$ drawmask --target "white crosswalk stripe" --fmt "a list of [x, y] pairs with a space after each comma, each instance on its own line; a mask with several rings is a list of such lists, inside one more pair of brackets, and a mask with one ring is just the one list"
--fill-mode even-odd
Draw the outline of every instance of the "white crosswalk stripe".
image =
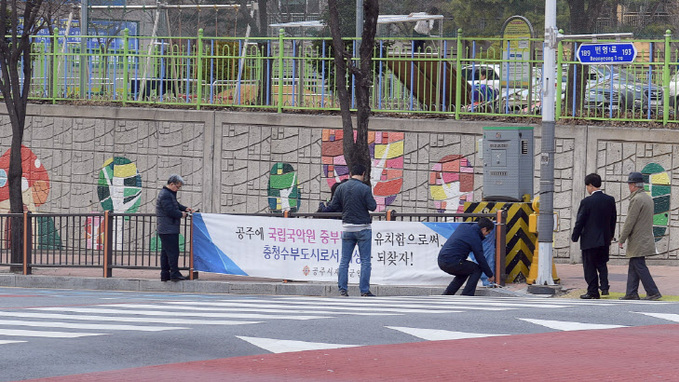
[[30, 318], [34, 319], [65, 320], [93, 321], [97, 322], [106, 321], [126, 322], [147, 323], [156, 323], [176, 325], [233, 325], [256, 324], [262, 321], [247, 321], [225, 320], [207, 320], [185, 319], [168, 318], [146, 317], [133, 317], [111, 316], [79, 315], [75, 315], [48, 313], [11, 312], [6, 312], [0, 311], [0, 317]]
[[104, 333], [93, 333], [71, 332], [45, 331], [43, 331], [8, 329], [0, 329], [0, 336], [17, 336], [36, 337], [59, 338], [75, 338], [89, 336], [98, 336], [106, 334]]
[[191, 317], [214, 318], [224, 318], [263, 319], [286, 320], [310, 320], [330, 317], [303, 315], [291, 315], [289, 316], [275, 315], [228, 313], [194, 312], [175, 312], [169, 313], [164, 311], [148, 310], [140, 309], [136, 310], [114, 309], [94, 308], [53, 307], [46, 307], [44, 308], [36, 308], [34, 309], [45, 311], [66, 311], [80, 313], [108, 314], [112, 315], [129, 314], [149, 316], [174, 316]]

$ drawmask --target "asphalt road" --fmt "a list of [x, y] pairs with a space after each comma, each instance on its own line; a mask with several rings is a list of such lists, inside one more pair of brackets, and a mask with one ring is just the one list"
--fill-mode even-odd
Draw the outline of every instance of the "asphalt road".
[[280, 296], [207, 295], [185, 294], [0, 288], [0, 362], [3, 366], [0, 381], [9, 381], [96, 372], [175, 363], [307, 350], [331, 349], [405, 343], [570, 331], [579, 331], [676, 324], [679, 320], [679, 302], [643, 301], [576, 300], [547, 298], [437, 296], [360, 298]]

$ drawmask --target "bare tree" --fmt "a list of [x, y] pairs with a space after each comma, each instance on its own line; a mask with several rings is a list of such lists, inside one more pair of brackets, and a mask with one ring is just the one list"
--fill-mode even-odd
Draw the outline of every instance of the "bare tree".
[[[22, 186], [22, 167], [21, 148], [25, 127], [26, 112], [32, 76], [31, 45], [31, 36], [44, 26], [45, 20], [41, 12], [44, 0], [27, 0], [23, 2], [8, 0], [0, 0], [0, 24], [3, 28], [6, 38], [0, 38], [0, 90], [5, 103], [12, 127], [12, 136], [9, 172], [8, 177], [11, 213], [23, 213]], [[23, 228], [21, 219], [14, 218], [11, 222], [11, 263], [20, 263], [22, 258]], [[18, 271], [17, 267], [12, 267], [12, 271]]]
[[[367, 170], [365, 182], [369, 184], [371, 163], [368, 142], [368, 133], [369, 117], [371, 112], [370, 103], [370, 92], [372, 72], [372, 58], [379, 11], [378, 0], [364, 0], [363, 6], [364, 20], [359, 49], [359, 59], [358, 64], [354, 61], [351, 49], [346, 49], [340, 29], [337, 0], [328, 0], [329, 17], [328, 21], [332, 37], [333, 53], [336, 70], [336, 84], [340, 106], [343, 129], [343, 148], [345, 159], [350, 168], [353, 164], [358, 163], [365, 165]], [[354, 131], [351, 110], [351, 80], [346, 74], [354, 76], [355, 81], [356, 107], [357, 111], [356, 136], [354, 141]]]

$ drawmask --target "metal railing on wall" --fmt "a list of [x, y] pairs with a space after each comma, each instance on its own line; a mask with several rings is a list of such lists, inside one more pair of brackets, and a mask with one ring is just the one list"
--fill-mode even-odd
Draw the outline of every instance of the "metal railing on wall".
[[[157, 220], [155, 214], [115, 214], [107, 211], [103, 213], [73, 214], [41, 214], [28, 212], [23, 214], [0, 214], [0, 266], [22, 267], [24, 275], [31, 275], [33, 267], [90, 268], [101, 268], [103, 277], [112, 277], [113, 269], [160, 269], [160, 241], [156, 232]], [[491, 214], [445, 213], [398, 213], [392, 210], [371, 214], [374, 220], [387, 221], [444, 222], [463, 222], [485, 217], [495, 220], [496, 273], [498, 283], [504, 285], [506, 274], [505, 266], [506, 248], [506, 212], [502, 211]], [[192, 240], [192, 221], [190, 216], [181, 221], [179, 267], [183, 270], [189, 270], [190, 278], [194, 279]], [[12, 261], [10, 219], [20, 219], [24, 229], [21, 261]], [[341, 218], [341, 213], [286, 213], [273, 214], [236, 214], [290, 218]]]
[[[296, 110], [339, 110], [339, 104], [335, 92], [337, 82], [330, 39], [276, 36], [264, 38], [204, 37], [202, 32], [193, 37], [164, 37], [130, 36], [126, 29], [121, 36], [109, 36], [122, 41], [117, 50], [99, 44], [103, 36], [62, 36], [57, 30], [52, 37], [36, 36], [32, 52], [35, 77], [31, 85], [30, 97], [35, 100], [112, 102], [122, 104], [165, 104], [199, 109], [203, 107], [256, 108], [282, 112]], [[425, 48], [417, 51], [411, 38], [377, 38], [373, 54], [371, 109], [376, 112], [430, 114], [459, 118], [476, 115], [534, 117], [542, 114], [542, 41], [537, 39], [519, 40], [465, 37], [460, 30], [456, 38], [427, 38]], [[679, 121], [679, 51], [676, 47], [679, 42], [668, 33], [661, 39], [634, 40], [640, 47], [634, 64], [576, 66], [575, 51], [585, 40], [561, 41], [557, 61], [557, 119], [574, 119], [673, 122]], [[358, 55], [358, 42], [348, 38], [344, 43], [354, 58]], [[80, 52], [81, 45], [67, 42], [74, 37], [88, 39], [88, 51]], [[79, 78], [81, 64], [87, 67], [88, 78], [83, 81]], [[570, 96], [578, 87], [582, 96], [577, 100]], [[355, 80], [350, 74], [340, 81], [351, 83]]]

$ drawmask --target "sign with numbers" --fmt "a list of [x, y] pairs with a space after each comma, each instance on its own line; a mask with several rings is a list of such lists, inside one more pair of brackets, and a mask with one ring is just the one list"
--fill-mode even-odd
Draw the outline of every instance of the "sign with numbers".
[[580, 62], [584, 64], [624, 64], [631, 63], [636, 59], [637, 51], [633, 43], [603, 43], [601, 44], [584, 44], [580, 45], [577, 51], [577, 57]]

